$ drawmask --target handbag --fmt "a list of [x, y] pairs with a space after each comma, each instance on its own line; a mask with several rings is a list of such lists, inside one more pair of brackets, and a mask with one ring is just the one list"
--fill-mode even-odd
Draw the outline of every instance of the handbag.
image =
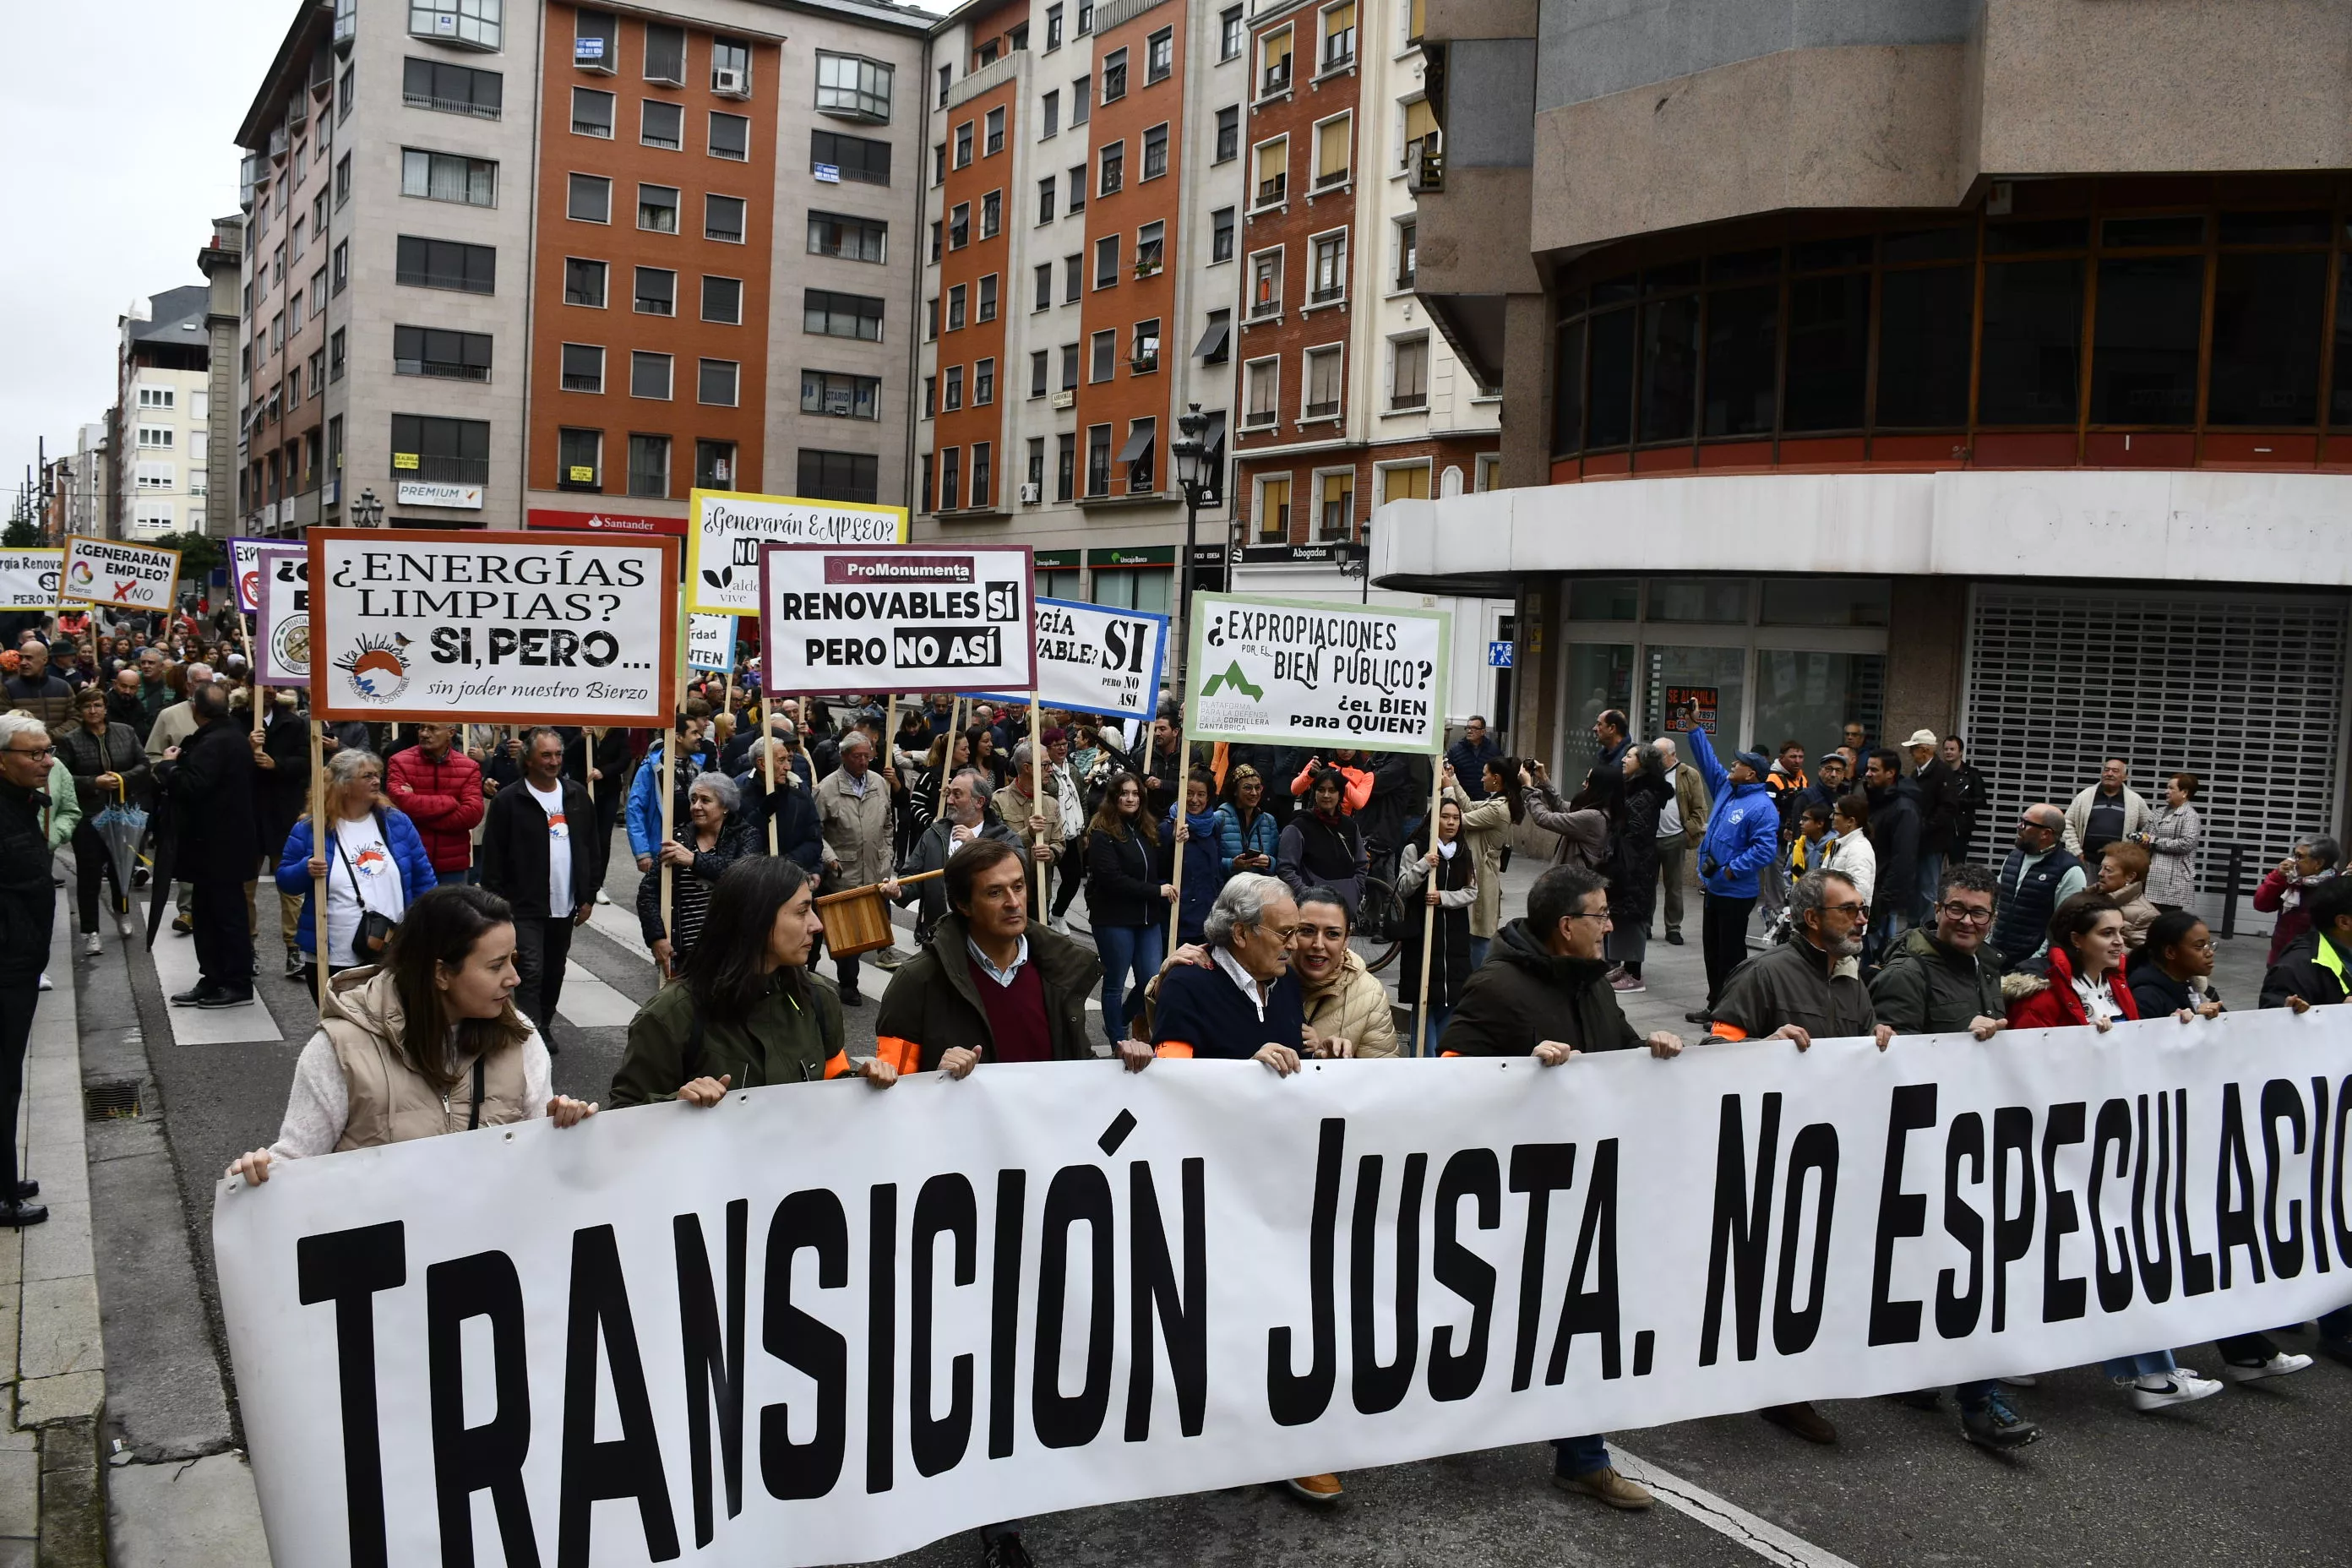
[[387, 916], [367, 908], [349, 856], [341, 855], [360, 909], [360, 916], [352, 942], [352, 957], [357, 964], [366, 965], [381, 962], [398, 926], [398, 922]]

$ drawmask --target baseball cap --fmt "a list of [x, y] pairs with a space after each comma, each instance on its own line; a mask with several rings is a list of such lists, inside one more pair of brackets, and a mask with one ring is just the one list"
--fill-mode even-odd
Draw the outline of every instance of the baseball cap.
[[1906, 747], [1927, 746], [1932, 747], [1937, 745], [1939, 739], [1932, 730], [1922, 728], [1914, 731], [1905, 742]]

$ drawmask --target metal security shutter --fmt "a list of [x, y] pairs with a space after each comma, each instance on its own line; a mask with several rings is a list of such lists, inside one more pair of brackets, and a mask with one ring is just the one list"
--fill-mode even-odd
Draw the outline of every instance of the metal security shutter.
[[2247, 879], [2275, 859], [2295, 834], [2331, 829], [2338, 802], [2347, 634], [2344, 598], [2073, 591], [1980, 584], [1972, 592], [1962, 730], [1970, 759], [1985, 774], [1990, 803], [1973, 846], [1977, 858], [1999, 863], [2024, 805], [2045, 800], [2063, 807], [2112, 755], [2130, 762], [2130, 786], [2160, 808], [2164, 777], [2183, 770], [2199, 774], [2206, 845], [2199, 877], [2208, 892], [2220, 887], [2227, 845], [2248, 845]]

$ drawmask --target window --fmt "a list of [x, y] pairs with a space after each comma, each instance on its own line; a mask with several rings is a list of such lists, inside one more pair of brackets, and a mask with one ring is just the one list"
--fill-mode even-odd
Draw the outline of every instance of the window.
[[682, 87], [686, 79], [686, 35], [683, 28], [649, 23], [646, 28], [645, 58], [643, 74], [645, 79]]
[[1260, 538], [1269, 540], [1286, 540], [1288, 536], [1291, 480], [1289, 475], [1265, 476], [1259, 479], [1256, 511]]
[[415, 36], [495, 52], [502, 47], [502, 0], [408, 0], [408, 31]]
[[995, 236], [1002, 230], [1002, 191], [992, 191], [983, 195], [982, 205], [980, 237], [984, 239]]
[[678, 232], [679, 190], [675, 187], [640, 184], [637, 187], [637, 227], [643, 230], [674, 234]]
[[331, 334], [329, 342], [329, 381], [341, 381], [346, 368], [346, 331], [339, 329]]
[[1065, 391], [1074, 391], [1079, 383], [1079, 365], [1080, 349], [1076, 343], [1063, 345], [1060, 351], [1060, 388]]
[[1261, 42], [1261, 58], [1260, 98], [1269, 97], [1287, 89], [1291, 83], [1292, 28], [1286, 26], [1265, 36]]
[[729, 489], [733, 485], [736, 470], [736, 443], [699, 438], [696, 443], [696, 486], [707, 489]]
[[1252, 257], [1249, 314], [1255, 320], [1278, 315], [1281, 308], [1282, 271], [1283, 253], [1278, 248], [1256, 253]]
[[1284, 202], [1286, 195], [1286, 171], [1287, 149], [1286, 139], [1276, 139], [1258, 145], [1256, 151], [1257, 178], [1254, 203], [1260, 207]]
[[1038, 223], [1042, 225], [1053, 221], [1055, 215], [1055, 207], [1057, 181], [1056, 176], [1047, 176], [1040, 181], [1038, 186]]
[[1111, 426], [1106, 424], [1088, 426], [1087, 434], [1087, 494], [1091, 497], [1108, 496], [1109, 489], [1111, 441]]
[[883, 300], [877, 299], [813, 289], [804, 291], [804, 332], [878, 342], [882, 336]]
[[984, 155], [993, 155], [1003, 152], [1004, 143], [1005, 110], [1002, 105], [989, 110], [985, 118]]
[[1092, 31], [1093, 14], [1095, 7], [1090, 0], [1082, 0], [1078, 6], [1076, 26], [1076, 33], [1080, 36], [1085, 36]]
[[1075, 433], [1062, 433], [1056, 437], [1056, 460], [1055, 500], [1066, 502], [1073, 499], [1075, 490], [1076, 438]]
[[951, 89], [953, 75], [953, 64], [943, 64], [938, 68], [938, 107], [945, 108]]
[[893, 67], [860, 57], [818, 52], [816, 108], [821, 111], [880, 123], [888, 121], [891, 111]]
[[940, 474], [940, 490], [939, 510], [944, 511], [959, 510], [961, 505], [960, 469], [961, 449], [948, 447], [939, 454]]
[[1428, 499], [1431, 493], [1430, 485], [1431, 464], [1425, 462], [1402, 467], [1391, 467], [1379, 469], [1381, 502], [1407, 499]]
[[[137, 406], [142, 409], [173, 409], [175, 405], [175, 389], [170, 386], [142, 386], [137, 388]], [[142, 444], [145, 444], [142, 431]]]
[[304, 221], [297, 217], [291, 226], [289, 241], [289, 264], [299, 264], [304, 253]]
[[740, 368], [739, 361], [703, 358], [698, 361], [698, 402], [706, 405], [732, 406], [738, 405]]
[[1072, 216], [1083, 211], [1087, 204], [1087, 169], [1083, 163], [1067, 170], [1066, 187], [1067, 195], [1066, 212]]
[[1130, 422], [1129, 440], [1119, 452], [1120, 460], [1128, 466], [1127, 490], [1129, 495], [1150, 494], [1155, 489], [1156, 419], [1141, 418]]
[[1318, 538], [1326, 541], [1342, 541], [1350, 538], [1352, 532], [1353, 470], [1323, 473], [1317, 476], [1318, 492]]
[[136, 445], [142, 447], [172, 447], [174, 444], [174, 431], [169, 426], [142, 426], [138, 427], [136, 434]]
[[1390, 405], [1391, 410], [1422, 409], [1427, 406], [1429, 339], [1423, 334], [1394, 341], [1391, 346], [1391, 363]]
[[603, 308], [606, 301], [608, 265], [602, 261], [568, 257], [565, 263], [565, 286], [564, 300], [567, 304]]
[[401, 285], [446, 289], [485, 294], [495, 292], [496, 248], [403, 235], [397, 239], [396, 280]]
[[802, 413], [840, 418], [879, 420], [879, 378], [804, 369], [802, 374], [801, 405]]
[[348, 285], [350, 273], [349, 261], [349, 241], [336, 243], [331, 258], [331, 295], [340, 296]]
[[407, 106], [494, 120], [499, 119], [502, 111], [502, 78], [499, 73], [412, 57], [404, 60], [404, 101]]
[[1084, 259], [1082, 255], [1074, 255], [1064, 258], [1065, 302], [1075, 302], [1079, 300], [1082, 290]]
[[975, 509], [993, 504], [992, 460], [992, 443], [974, 442], [971, 447], [971, 471], [970, 505]]
[[1046, 13], [1046, 29], [1044, 50], [1049, 52], [1061, 47], [1063, 40], [1063, 5], [1057, 4], [1048, 7]]
[[704, 224], [704, 236], [707, 239], [730, 243], [744, 243], [747, 225], [747, 202], [744, 198], [706, 194], [706, 211]]
[[937, 266], [941, 255], [943, 223], [934, 220], [929, 226], [929, 265]]
[[1342, 350], [1336, 346], [1308, 351], [1305, 356], [1306, 400], [1302, 416], [1307, 419], [1335, 417], [1339, 412]]
[[926, 323], [925, 341], [936, 341], [940, 332], [940, 299], [935, 296], [926, 300]]
[[992, 357], [983, 357], [976, 362], [973, 367], [973, 384], [972, 402], [975, 406], [992, 405], [995, 400], [996, 360]]
[[955, 128], [955, 154], [954, 168], [961, 169], [967, 166], [973, 161], [974, 153], [973, 122], [966, 121]]
[[751, 50], [748, 42], [721, 36], [713, 37], [712, 53], [711, 90], [719, 95], [747, 98], [751, 95]]
[[1164, 123], [1146, 130], [1142, 142], [1143, 157], [1141, 178], [1147, 181], [1165, 176], [1168, 165], [1168, 126]]
[[1244, 422], [1244, 428], [1270, 426], [1278, 423], [1279, 359], [1269, 358], [1252, 362], [1246, 366], [1246, 400]]
[[488, 478], [489, 426], [488, 422], [394, 413], [391, 417], [391, 449], [394, 478], [467, 484], [485, 484]]
[[567, 216], [572, 220], [598, 223], [610, 222], [611, 182], [607, 177], [572, 173], [568, 177]]
[[[346, 122], [355, 101], [356, 67], [347, 65], [337, 82], [337, 123]], [[320, 144], [322, 152], [328, 140], [322, 135]]]
[[604, 389], [605, 351], [600, 346], [566, 343], [562, 346], [561, 384], [562, 391], [601, 395]]
[[979, 279], [976, 321], [984, 322], [996, 320], [999, 312], [999, 275], [991, 273]]
[[1317, 127], [1317, 163], [1315, 188], [1319, 191], [1342, 184], [1348, 180], [1350, 171], [1350, 140], [1352, 115], [1341, 115], [1322, 122]]
[[331, 190], [322, 187], [317, 194], [313, 201], [311, 221], [312, 232], [322, 238], [328, 231]]
[[1026, 466], [1024, 489], [1029, 493], [1024, 499], [1042, 498], [1045, 474], [1045, 441], [1043, 437], [1030, 437], [1026, 445]]
[[1229, 359], [1231, 343], [1231, 310], [1221, 309], [1209, 312], [1203, 335], [1193, 353], [1206, 364], [1223, 364]]
[[887, 225], [877, 220], [812, 210], [808, 217], [807, 250], [811, 254], [875, 263], [884, 262]]
[[706, 275], [701, 279], [700, 318], [707, 322], [728, 324], [740, 324], [742, 318], [742, 284], [740, 279]]
[[1395, 289], [1400, 291], [1409, 291], [1414, 288], [1417, 272], [1417, 220], [1406, 219], [1397, 225], [1397, 267], [1395, 276]]
[[1118, 333], [1110, 329], [1094, 332], [1090, 338], [1091, 353], [1088, 381], [1097, 383], [1109, 381], [1114, 374]]
[[1124, 140], [1107, 143], [1100, 151], [1098, 194], [1105, 196], [1118, 192], [1123, 185], [1124, 163]]
[[611, 73], [616, 68], [618, 51], [618, 19], [609, 12], [582, 9], [575, 13], [574, 65], [579, 68]]
[[[2319, 418], [2319, 361], [2328, 258], [2324, 251], [2237, 252], [2224, 249], [2216, 267], [2207, 424], [2213, 426], [2310, 426]], [[2337, 381], [2352, 374], [2352, 358], [2340, 347], [2336, 352]], [[2337, 332], [2352, 330], [2339, 299]], [[2221, 238], [2226, 247], [2234, 237], [2225, 215]]]
[[1073, 128], [1088, 123], [1090, 114], [1092, 77], [1078, 78], [1072, 82], [1069, 123]]
[[1345, 293], [1347, 231], [1342, 230], [1316, 237], [1312, 243], [1308, 304], [1320, 304], [1339, 299]]
[[708, 136], [708, 153], [712, 157], [735, 161], [747, 161], [751, 122], [748, 118], [712, 110], [709, 115]]
[[672, 396], [673, 356], [667, 353], [647, 351], [634, 351], [631, 355], [631, 377], [630, 393], [633, 397], [668, 401]]
[[950, 250], [962, 248], [970, 243], [970, 203], [960, 203], [950, 209], [948, 226], [948, 244]]
[[641, 105], [641, 142], [645, 145], [671, 150], [683, 150], [683, 105], [669, 101], [648, 100]]
[[812, 168], [825, 167], [834, 169], [842, 181], [889, 185], [891, 177], [891, 144], [887, 142], [819, 130], [812, 132]]
[[1230, 161], [1238, 155], [1238, 143], [1240, 111], [1238, 106], [1230, 106], [1217, 110], [1213, 162], [1220, 163]]
[[1213, 215], [1212, 253], [1210, 259], [1213, 264], [1232, 260], [1234, 252], [1236, 218], [1235, 208], [1218, 208]]
[[921, 416], [925, 419], [934, 418], [936, 406], [936, 376], [927, 376], [923, 377], [923, 393]]
[[1106, 58], [1102, 70], [1102, 102], [1107, 105], [1127, 96], [1128, 49], [1120, 48], [1110, 53]]
[[173, 465], [166, 462], [142, 462], [136, 466], [135, 482], [137, 489], [144, 490], [170, 490], [176, 488], [176, 471]]
[[492, 340], [488, 334], [397, 324], [394, 328], [394, 374], [485, 382], [490, 380]]
[[947, 328], [950, 331], [961, 330], [966, 324], [969, 285], [959, 284], [950, 287]]
[[1136, 268], [1139, 278], [1158, 272], [1163, 265], [1164, 221], [1156, 221], [1143, 226], [1138, 232]]
[[1059, 89], [1052, 89], [1044, 94], [1041, 102], [1041, 140], [1052, 137], [1058, 133], [1059, 126], [1060, 99]]
[[1118, 280], [1119, 258], [1119, 237], [1114, 234], [1103, 237], [1097, 241], [1094, 287], [1098, 289], [1115, 286]]
[[[1984, 424], [2074, 424], [2076, 416], [2084, 279], [2084, 261], [2076, 258], [1989, 263], [1984, 267], [1982, 344], [1978, 417]], [[1797, 302], [1791, 295], [1791, 338], [1799, 328]], [[1790, 402], [1797, 391], [1791, 373]]]
[[1355, 51], [1356, 7], [1352, 0], [1332, 6], [1322, 13], [1322, 40], [1319, 69], [1326, 72], [1342, 68], [1353, 63]]
[[676, 289], [677, 273], [672, 269], [638, 267], [635, 270], [634, 297], [635, 313], [672, 316], [676, 311]]
[[1160, 320], [1154, 318], [1135, 323], [1130, 352], [1130, 374], [1149, 374], [1158, 370], [1160, 343]]
[[931, 165], [931, 184], [936, 187], [943, 183], [946, 172], [946, 143], [933, 144]]
[[402, 195], [407, 196], [486, 206], [496, 205], [497, 164], [492, 161], [413, 149], [403, 149]]
[[572, 94], [572, 112], [571, 128], [573, 134], [608, 139], [614, 135], [615, 95], [608, 91], [574, 86]]
[[601, 431], [562, 427], [559, 431], [557, 461], [559, 489], [601, 489]]
[[797, 494], [805, 498], [869, 503], [878, 500], [878, 458], [873, 455], [801, 448], [798, 454]]
[[1149, 36], [1147, 42], [1147, 85], [1165, 79], [1172, 73], [1172, 28], [1163, 28]]
[[1050, 354], [1048, 351], [1040, 350], [1033, 352], [1030, 357], [1030, 381], [1029, 398], [1035, 399], [1045, 397], [1049, 389]]
[[1222, 12], [1220, 17], [1220, 60], [1230, 60], [1242, 52], [1244, 39], [1244, 11], [1243, 6], [1235, 5]]
[[670, 438], [665, 436], [630, 435], [629, 439], [628, 494], [635, 497], [667, 498], [669, 492]]

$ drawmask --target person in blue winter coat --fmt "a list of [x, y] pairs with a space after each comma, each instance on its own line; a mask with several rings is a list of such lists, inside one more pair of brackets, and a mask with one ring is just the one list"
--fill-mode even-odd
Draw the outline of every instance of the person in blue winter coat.
[[1186, 788], [1186, 811], [1183, 837], [1178, 839], [1173, 812], [1162, 817], [1162, 841], [1181, 843], [1184, 859], [1178, 923], [1178, 945], [1202, 942], [1205, 920], [1226, 879], [1226, 857], [1223, 851], [1220, 813], [1210, 808], [1213, 782], [1209, 774], [1197, 769], [1191, 773]]
[[1265, 779], [1255, 767], [1244, 763], [1234, 767], [1229, 780], [1233, 798], [1218, 807], [1215, 815], [1221, 849], [1220, 879], [1237, 872], [1273, 874], [1282, 825], [1266, 806]]
[[296, 932], [298, 948], [315, 963], [319, 949], [314, 879], [323, 872], [326, 896], [326, 951], [329, 973], [379, 962], [382, 953], [361, 953], [354, 945], [363, 913], [382, 914], [397, 923], [411, 902], [437, 885], [437, 878], [418, 830], [407, 815], [385, 803], [381, 794], [383, 764], [372, 752], [348, 747], [329, 759], [326, 785], [328, 839], [324, 862], [314, 859], [312, 818], [306, 813], [286, 837], [275, 879], [281, 893], [303, 899]]
[[1746, 930], [1759, 895], [1759, 879], [1777, 858], [1780, 818], [1764, 779], [1770, 763], [1759, 752], [1738, 752], [1728, 768], [1717, 760], [1708, 734], [1696, 724], [1695, 706], [1687, 706], [1675, 717], [1687, 728], [1691, 765], [1696, 768], [1715, 804], [1698, 850], [1704, 902], [1702, 946], [1708, 984], [1706, 1007], [1685, 1016], [1693, 1022], [1706, 1022], [1732, 971], [1746, 958]]
[[[640, 871], [650, 870], [664, 831], [659, 786], [664, 740], [656, 739], [630, 787], [625, 812], [629, 840]], [[687, 818], [686, 795], [693, 780], [718, 766], [718, 749], [705, 741], [709, 709], [698, 698], [682, 704], [674, 736], [680, 755], [672, 778], [676, 800], [673, 825]]]

